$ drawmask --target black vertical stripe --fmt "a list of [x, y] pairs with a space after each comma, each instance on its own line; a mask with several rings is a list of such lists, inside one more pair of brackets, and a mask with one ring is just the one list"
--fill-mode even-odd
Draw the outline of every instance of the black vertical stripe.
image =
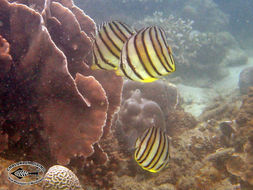
[[[117, 45], [116, 43], [115, 45], [115, 43], [108, 33], [107, 28], [108, 27], [104, 27], [104, 30], [106, 35], [109, 40], [118, 51], [119, 53], [121, 50]], [[117, 56], [118, 58], [120, 57], [118, 56]]]
[[[148, 30], [148, 34], [151, 40], [152, 36], [150, 35], [151, 33], [151, 27], [147, 28], [142, 34], [142, 42], [144, 46], [145, 52], [148, 58], [149, 62], [154, 70], [158, 75], [162, 76], [162, 75], [157, 69], [151, 59], [148, 51], [147, 48], [144, 38], [146, 30]], [[153, 47], [154, 44], [152, 43], [153, 48], [155, 49], [154, 45]], [[155, 78], [154, 76], [153, 78]]]
[[112, 27], [112, 23], [117, 29], [116, 23], [115, 25], [113, 22], [108, 24], [112, 32], [117, 36], [119, 40], [123, 43], [126, 41], [124, 40], [123, 40], [115, 30], [113, 26]]
[[99, 48], [98, 44], [97, 43], [95, 39], [95, 46], [98, 51], [99, 55], [103, 62], [114, 68], [115, 68], [115, 66], [107, 61], [103, 56], [100, 49]]
[[166, 136], [167, 142], [167, 146], [168, 146], [165, 159], [163, 160], [166, 161], [168, 159], [169, 155], [169, 142], [170, 144], [168, 136]]
[[155, 39], [154, 40], [151, 33], [151, 29], [150, 32], [150, 36], [152, 44], [155, 50], [156, 55], [161, 63], [164, 69], [168, 72], [170, 72], [164, 64], [161, 58], [158, 53], [158, 49], [157, 51], [155, 44], [155, 40], [158, 41], [158, 46], [160, 47], [161, 51], [162, 55], [163, 54], [161, 45], [158, 40], [158, 35], [156, 29], [154, 28], [155, 35]]
[[133, 35], [133, 33], [130, 28], [130, 27], [123, 23], [119, 22], [118, 23], [130, 34], [128, 35]]
[[136, 71], [130, 59], [129, 54], [128, 48], [129, 40], [127, 40], [126, 45], [126, 56], [127, 62], [129, 66], [134, 73], [139, 79], [144, 80], [142, 76]]
[[121, 55], [120, 68], [122, 72], [123, 72], [124, 76], [131, 80], [135, 80], [131, 78], [126, 72], [123, 66], [122, 57]]
[[165, 163], [163, 163], [157, 168], [154, 170], [158, 171], [166, 164], [168, 163], [163, 162]]
[[167, 136], [166, 135], [167, 145], [168, 147], [166, 151], [166, 156], [163, 161], [163, 165], [162, 163], [158, 168], [155, 169], [158, 170], [163, 167], [163, 166], [167, 164], [167, 159], [169, 155], [169, 140]]
[[157, 160], [153, 165], [151, 168], [148, 169], [152, 169], [155, 168], [160, 160], [166, 149], [166, 136], [164, 133], [162, 134], [164, 139], [163, 148], [160, 154], [158, 159]]
[[[166, 40], [164, 37], [163, 32], [159, 27], [158, 29], [161, 34], [163, 42], [164, 43], [166, 48], [168, 48], [167, 47], [166, 43], [167, 45]], [[166, 59], [168, 58], [163, 54], [165, 58], [167, 64], [172, 71], [173, 69], [170, 64], [170, 61]], [[171, 63], [173, 64], [172, 60]], [[169, 51], [167, 49], [165, 50]], [[170, 53], [169, 52], [169, 54], [170, 54]], [[171, 58], [170, 57], [170, 59], [171, 59]]]
[[[125, 37], [125, 39], [122, 39], [124, 42], [126, 39], [128, 39], [128, 36], [126, 36], [126, 34], [121, 30], [120, 26], [123, 26], [123, 24], [122, 23], [116, 22], [114, 21], [112, 22], [117, 29]], [[118, 25], [118, 24], [120, 24]], [[119, 26], [119, 25], [121, 25]]]
[[104, 68], [98, 63], [97, 57], [93, 52], [93, 57], [95, 65], [96, 65], [101, 69], [106, 69]]
[[[162, 138], [163, 138], [163, 134], [159, 128], [159, 144], [155, 154], [154, 155], [154, 156], [149, 163], [145, 166], [143, 166], [149, 169], [153, 168], [160, 159], [162, 153], [164, 149], [165, 143], [161, 144]], [[157, 154], [159, 154], [159, 151], [161, 146], [162, 146], [162, 150], [160, 151], [160, 155]], [[155, 158], [157, 158], [157, 156], [159, 157], [158, 158], [156, 162], [154, 163]], [[150, 168], [148, 167], [150, 167], [153, 162], [153, 166]], [[164, 140], [165, 142], [165, 139]]]
[[171, 53], [167, 47], [168, 51], [168, 53], [170, 58], [173, 65], [175, 65], [175, 62], [173, 57], [172, 52]]
[[[157, 30], [157, 27], [154, 28], [156, 33], [156, 38], [158, 43], [161, 50], [161, 52], [163, 56], [166, 63], [171, 70], [173, 70], [167, 59], [165, 55], [162, 47], [162, 43], [164, 43], [164, 41], [160, 42]], [[169, 69], [168, 72], [171, 72]], [[162, 32], [159, 30], [158, 28], [159, 32]]]
[[[107, 43], [106, 43], [101, 34], [101, 32], [99, 32], [99, 34], [98, 34], [100, 39], [101, 39], [102, 42], [108, 50], [114, 57], [119, 58], [113, 51]], [[105, 30], [105, 26], [103, 29]]]
[[[147, 146], [146, 146], [144, 151], [142, 152], [145, 153], [147, 151], [147, 153], [145, 157], [141, 160], [140, 159], [138, 160], [141, 165], [145, 160], [146, 160], [149, 155], [150, 157], [150, 153], [154, 145], [157, 138], [157, 134], [158, 132], [157, 128], [153, 127], [155, 130], [156, 131], [151, 133], [151, 138], [152, 136], [152, 134], [155, 133], [154, 136], [152, 143], [149, 149], [147, 150], [147, 149], [149, 142], [148, 140]], [[143, 153], [141, 157], [144, 155]]]
[[[140, 63], [146, 72], [150, 77], [155, 78], [148, 70], [148, 68], [146, 68], [146, 66], [140, 54], [139, 50], [137, 46], [137, 42], [136, 42], [138, 35], [142, 35], [141, 36], [142, 43], [144, 43], [142, 38], [143, 34], [147, 29], [143, 30], [145, 31], [141, 31], [134, 36], [134, 41], [133, 39], [134, 43], [134, 46], [135, 50], [137, 53], [138, 58]], [[146, 53], [147, 55], [147, 52]]]
[[140, 150], [140, 146], [141, 147], [143, 143], [145, 138], [146, 138], [150, 131], [151, 129], [152, 131], [151, 127], [150, 129], [147, 129], [144, 133], [143, 137], [140, 139], [141, 141], [139, 145], [138, 152], [137, 150], [136, 155], [138, 155]]
[[174, 60], [172, 56], [172, 52], [170, 52], [168, 48], [169, 46], [168, 45], [164, 34], [166, 33], [160, 28], [161, 29], [159, 29], [162, 35], [163, 40], [165, 43], [166, 49], [167, 47], [168, 54], [170, 58], [172, 66], [173, 64], [174, 66]]
[[[154, 127], [152, 127], [151, 130], [151, 132], [147, 134], [150, 134], [147, 140], [147, 142], [145, 148], [140, 156], [137, 160], [139, 162], [147, 150], [146, 151], [147, 147], [147, 146], [151, 140], [153, 132], [154, 132]], [[141, 146], [139, 147], [141, 147], [145, 139], [144, 137], [141, 143]]]

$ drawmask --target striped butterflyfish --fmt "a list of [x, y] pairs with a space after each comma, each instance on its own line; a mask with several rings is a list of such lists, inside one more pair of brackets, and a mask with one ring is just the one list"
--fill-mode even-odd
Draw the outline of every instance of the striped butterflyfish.
[[130, 37], [125, 43], [122, 50], [121, 54], [120, 63], [120, 69], [116, 73], [122, 76], [124, 76], [132, 80], [142, 82], [152, 82], [170, 73], [175, 71], [175, 65], [173, 57], [171, 48], [168, 46], [164, 32], [160, 27], [154, 26], [150, 26], [152, 27], [147, 27], [142, 29], [135, 34]]
[[168, 136], [159, 128], [155, 127], [151, 127], [146, 130], [140, 138], [137, 138], [136, 142], [135, 147], [136, 148], [134, 157], [138, 164], [145, 170], [147, 170], [151, 172], [158, 172], [167, 166], [168, 163], [170, 158], [169, 151], [169, 142], [170, 140]]
[[116, 70], [119, 66], [119, 61], [122, 48], [124, 44], [130, 36], [134, 34], [134, 30], [130, 28], [130, 27], [123, 23], [118, 21], [111, 21], [113, 22], [103, 23], [99, 28], [97, 34], [93, 43], [93, 64], [91, 68], [93, 69], [97, 69]]

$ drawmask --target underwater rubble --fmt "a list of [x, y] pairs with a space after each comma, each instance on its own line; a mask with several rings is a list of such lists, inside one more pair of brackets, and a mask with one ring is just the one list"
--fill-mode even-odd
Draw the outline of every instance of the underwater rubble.
[[[235, 109], [234, 113], [230, 116], [230, 120], [223, 120], [228, 116], [221, 118], [218, 113], [214, 119], [208, 119], [200, 121], [192, 127], [185, 127], [183, 131], [174, 135], [170, 135], [172, 139], [171, 143], [172, 147], [171, 154], [171, 160], [167, 168], [160, 172], [155, 174], [144, 171], [140, 169], [135, 169], [135, 174], [132, 178], [128, 175], [117, 175], [113, 189], [148, 189], [152, 190], [159, 189], [219, 189], [243, 189], [247, 190], [252, 189], [252, 136], [252, 99], [252, 89], [245, 98], [242, 105], [239, 109]], [[230, 109], [224, 109], [223, 113], [230, 112]], [[131, 167], [138, 167], [133, 162]], [[174, 127], [178, 127], [176, 124]]]

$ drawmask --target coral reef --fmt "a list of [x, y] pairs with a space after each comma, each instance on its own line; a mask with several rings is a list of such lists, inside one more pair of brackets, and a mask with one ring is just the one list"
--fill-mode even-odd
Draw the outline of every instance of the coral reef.
[[[150, 190], [173, 189], [200, 189], [252, 189], [253, 134], [252, 107], [253, 88], [247, 94], [239, 111], [240, 98], [217, 98], [213, 104], [206, 109], [198, 121], [181, 108], [181, 99], [176, 86], [162, 81], [146, 84], [125, 80], [121, 102], [122, 79], [111, 72], [98, 70], [94, 71], [89, 69], [91, 62], [91, 43], [96, 27], [94, 22], [70, 0], [42, 0], [38, 1], [10, 0], [0, 0], [0, 189], [40, 189], [38, 186], [21, 187], [9, 182], [6, 168], [18, 160], [33, 160], [40, 163], [47, 168], [58, 163], [68, 166], [75, 174], [64, 168], [62, 172], [73, 177], [77, 188], [94, 189], [115, 189], [119, 190], [140, 189]], [[192, 29], [197, 26], [191, 21], [157, 13], [152, 17], [147, 17], [144, 21], [149, 24], [156, 22], [162, 24], [166, 31], [171, 44], [178, 56], [179, 74], [189, 82], [193, 73], [202, 73], [208, 81], [217, 80], [219, 73], [215, 73], [227, 65], [246, 62], [245, 56], [231, 57], [238, 50], [237, 43], [229, 33], [223, 32], [204, 33]], [[132, 148], [136, 138], [150, 125], [156, 125], [165, 129], [167, 134], [171, 137], [171, 160], [166, 168], [157, 174], [149, 173], [141, 169], [134, 160]], [[201, 6], [191, 7], [194, 2], [200, 4], [198, 0], [184, 2], [183, 10], [192, 12], [200, 10]], [[226, 23], [226, 18], [223, 24], [221, 20], [211, 21], [210, 27], [222, 28]], [[209, 12], [216, 8], [211, 0], [205, 0], [203, 6], [210, 4]], [[206, 76], [206, 71], [211, 67], [214, 73]], [[208, 60], [204, 60], [204, 53], [209, 50]], [[112, 117], [119, 109], [121, 103], [121, 108], [116, 117]], [[214, 11], [212, 14], [221, 15]]]
[[148, 189], [152, 190], [161, 189], [218, 189], [218, 187], [233, 187], [233, 184], [229, 180], [227, 173], [224, 173], [224, 164], [220, 164], [228, 159], [233, 152], [232, 148], [222, 150], [221, 147], [223, 147], [221, 133], [218, 127], [216, 127], [217, 123], [210, 123], [208, 128], [205, 123], [197, 125], [194, 129], [188, 128], [184, 128], [184, 132], [179, 133], [172, 137], [171, 146], [171, 160], [167, 168], [156, 174], [151, 174], [145, 171], [137, 169], [138, 165], [130, 162], [127, 168], [131, 168], [133, 176], [134, 167], [136, 168], [134, 178], [129, 177], [128, 174], [122, 175], [116, 174], [114, 178], [114, 189], [124, 190], [127, 189]]
[[209, 31], [213, 32], [220, 31], [224, 30], [227, 26], [229, 22], [229, 16], [220, 10], [216, 3], [212, 0], [203, 0], [205, 1], [199, 0], [194, 0], [184, 1], [180, 0], [180, 1], [183, 5], [182, 4], [182, 9], [181, 16], [184, 18], [189, 18], [195, 21], [195, 27], [202, 31]]
[[180, 106], [180, 96], [175, 85], [161, 81], [157, 81], [149, 84], [133, 82], [134, 81], [126, 81], [123, 86], [122, 103], [120, 111], [119, 111], [115, 129], [117, 132], [117, 137], [123, 146], [125, 150], [131, 150], [134, 146], [137, 137], [141, 136], [144, 131], [148, 128], [152, 126], [159, 127], [166, 131], [169, 136], [175, 136], [178, 134], [182, 133], [185, 128], [192, 128], [196, 125], [196, 121], [191, 115], [184, 112]]
[[45, 176], [43, 180], [43, 184], [42, 186], [44, 190], [55, 190], [59, 189], [72, 190], [82, 190], [82, 188], [79, 181], [77, 177], [72, 171], [65, 167], [60, 165], [56, 165], [51, 167], [50, 167]]
[[234, 135], [235, 136], [235, 140], [234, 144], [236, 152], [233, 155], [229, 161], [226, 165], [227, 170], [232, 174], [239, 177], [242, 181], [241, 183], [245, 186], [245, 189], [249, 188], [247, 189], [253, 188], [253, 132], [253, 118], [252, 120], [253, 112], [253, 89], [251, 86], [247, 95], [243, 100], [243, 104], [238, 115], [236, 119], [236, 123], [238, 124], [237, 129]]
[[78, 0], [75, 2], [81, 7], [87, 10], [90, 16], [91, 16], [98, 21], [113, 20], [115, 17], [121, 20], [129, 21], [127, 22], [131, 23], [143, 19], [148, 16], [151, 16], [154, 12], [158, 10], [162, 12], [167, 16], [171, 13], [177, 17], [186, 18], [196, 21], [195, 25], [198, 30], [205, 31], [220, 31], [225, 30], [229, 22], [229, 16], [220, 10], [219, 6], [217, 6], [214, 0], [187, 0], [189, 1], [181, 0], [173, 0], [169, 1], [161, 0], [125, 0], [121, 1], [113, 0], [108, 0], [106, 1], [98, 0], [95, 1], [89, 0], [84, 1]]
[[203, 121], [215, 119], [216, 120], [223, 120], [221, 121], [227, 120], [231, 120], [237, 116], [235, 115], [237, 115], [241, 105], [241, 97], [240, 99], [239, 94], [237, 91], [233, 91], [229, 96], [225, 95], [225, 96], [218, 93], [217, 92], [217, 97], [214, 98], [204, 110], [202, 114], [197, 118], [202, 121]]
[[[120, 166], [117, 171], [114, 171], [112, 189], [117, 189], [121, 190], [130, 189], [148, 189], [152, 190], [161, 189], [230, 189], [251, 189], [251, 177], [252, 151], [251, 139], [248, 126], [242, 132], [240, 128], [244, 128], [245, 121], [250, 121], [252, 117], [249, 113], [245, 115], [244, 110], [248, 110], [252, 108], [248, 103], [252, 101], [248, 99], [247, 106], [242, 106], [239, 113], [238, 102], [240, 100], [235, 98], [233, 93], [226, 104], [232, 104], [219, 113], [210, 115], [196, 125], [196, 121], [192, 117], [187, 118], [182, 109], [180, 114], [174, 114], [177, 112], [170, 112], [175, 108], [172, 103], [169, 114], [173, 119], [168, 119], [176, 129], [181, 127], [181, 130], [170, 133], [174, 129], [168, 130], [168, 121], [164, 122], [168, 133], [172, 137], [171, 144], [171, 159], [167, 168], [156, 174], [151, 174], [145, 171], [141, 170], [133, 160], [131, 151], [126, 151], [129, 144], [124, 142], [123, 136], [131, 129], [135, 127], [133, 124], [127, 125], [132, 122], [123, 116], [134, 117], [138, 117], [142, 110], [136, 107], [142, 108], [142, 104], [148, 103], [152, 101], [156, 103], [154, 107], [160, 106], [159, 101], [162, 98], [163, 90], [159, 89], [159, 83], [154, 87], [158, 93], [157, 97], [152, 96], [152, 91], [149, 87], [149, 84], [137, 84], [127, 81], [124, 86], [122, 104], [118, 119], [121, 124], [113, 127], [115, 131], [114, 135], [119, 137], [118, 139], [122, 154], [118, 154], [118, 158], [120, 162]], [[223, 99], [217, 99], [216, 105], [225, 103]], [[134, 114], [127, 114], [127, 109], [132, 110]], [[173, 89], [169, 89], [168, 94], [173, 94]], [[173, 98], [169, 96], [169, 100], [173, 103]], [[180, 109], [180, 101], [176, 110]], [[116, 132], [121, 128], [121, 134]], [[145, 126], [145, 120], [143, 117], [142, 120]], [[166, 108], [163, 100], [163, 108]], [[135, 106], [133, 102], [139, 102]], [[123, 125], [127, 126], [127, 128], [122, 127]], [[124, 123], [121, 121], [124, 117]], [[240, 155], [240, 160], [237, 156]], [[164, 85], [166, 84], [159, 81]], [[133, 138], [128, 139], [133, 140]]]
[[[253, 25], [249, 22], [246, 21], [249, 20], [253, 17], [253, 15], [252, 11], [253, 5], [251, 0], [245, 0], [243, 4], [241, 4], [236, 1], [230, 1], [225, 3], [222, 1], [214, 0], [222, 11], [229, 15], [229, 23], [228, 29], [236, 38], [240, 44], [242, 48], [252, 48], [253, 38], [252, 40], [251, 35], [253, 32]], [[242, 18], [243, 17], [246, 22], [237, 22], [238, 18]]]
[[0, 103], [0, 128], [1, 142], [1, 156], [9, 159], [18, 160], [23, 159], [36, 160], [46, 166], [56, 163], [67, 164], [76, 157], [86, 158], [95, 154], [94, 158], [104, 163], [107, 159], [106, 153], [101, 148], [99, 142], [102, 137], [109, 133], [112, 117], [119, 107], [122, 84], [122, 79], [113, 74], [102, 71], [91, 71], [88, 66], [92, 63], [90, 53], [92, 44], [91, 39], [96, 29], [95, 23], [69, 0], [63, 1], [39, 1], [35, 2], [25, 1], [16, 1], [12, 3], [5, 0], [0, 0], [0, 18], [2, 25], [0, 29], [0, 51], [1, 69], [0, 76], [1, 80]]

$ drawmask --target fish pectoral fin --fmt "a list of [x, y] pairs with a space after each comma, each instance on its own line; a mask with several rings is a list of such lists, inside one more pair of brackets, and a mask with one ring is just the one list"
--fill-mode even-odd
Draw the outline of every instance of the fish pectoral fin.
[[117, 68], [115, 71], [115, 74], [118, 76], [124, 76], [124, 75], [121, 69]]

